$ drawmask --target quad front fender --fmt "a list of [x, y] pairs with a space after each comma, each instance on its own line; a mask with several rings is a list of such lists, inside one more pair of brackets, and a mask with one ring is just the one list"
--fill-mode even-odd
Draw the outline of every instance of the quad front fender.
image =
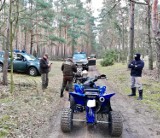
[[86, 107], [86, 120], [88, 124], [94, 124], [96, 122], [95, 117], [95, 108], [93, 106], [92, 108]]
[[114, 94], [115, 96], [115, 93], [110, 93], [112, 94], [106, 94], [102, 96], [106, 99], [110, 99]]
[[74, 92], [70, 92], [69, 95], [70, 95], [74, 98], [75, 104], [79, 104], [83, 106], [85, 105], [85, 95], [83, 94], [78, 93]]

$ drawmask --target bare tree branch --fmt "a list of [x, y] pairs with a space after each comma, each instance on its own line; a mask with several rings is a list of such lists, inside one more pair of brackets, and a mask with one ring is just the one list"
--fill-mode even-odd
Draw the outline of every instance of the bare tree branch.
[[4, 0], [1, 7], [0, 8], [0, 12], [2, 10], [5, 4], [5, 1], [7, 0]]
[[122, 0], [118, 0], [118, 2], [114, 4], [112, 8], [108, 11], [108, 13], [112, 11], [120, 2]]
[[136, 4], [147, 5], [149, 4], [145, 3], [133, 0], [129, 0], [130, 2], [134, 2]]
[[118, 2], [114, 4], [112, 8], [106, 12], [106, 13], [103, 17], [103, 18], [108, 14], [119, 4], [121, 0], [118, 0]]

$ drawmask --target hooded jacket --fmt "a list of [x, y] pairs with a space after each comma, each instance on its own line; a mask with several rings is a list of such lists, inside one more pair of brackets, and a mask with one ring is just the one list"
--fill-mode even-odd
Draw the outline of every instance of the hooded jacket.
[[142, 75], [142, 71], [144, 67], [144, 63], [140, 58], [141, 55], [139, 53], [135, 54], [135, 59], [132, 61], [131, 62], [128, 66], [129, 69], [130, 67], [131, 71], [130, 75], [136, 77], [141, 77]]

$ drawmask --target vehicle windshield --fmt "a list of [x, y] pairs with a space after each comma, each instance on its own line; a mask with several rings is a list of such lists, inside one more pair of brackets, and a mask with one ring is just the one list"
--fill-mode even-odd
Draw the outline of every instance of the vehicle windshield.
[[0, 57], [3, 57], [4, 56], [4, 52], [0, 52]]
[[73, 59], [77, 60], [80, 59], [86, 59], [86, 54], [74, 54]]
[[25, 57], [27, 60], [36, 60], [36, 58], [32, 55], [26, 54]]

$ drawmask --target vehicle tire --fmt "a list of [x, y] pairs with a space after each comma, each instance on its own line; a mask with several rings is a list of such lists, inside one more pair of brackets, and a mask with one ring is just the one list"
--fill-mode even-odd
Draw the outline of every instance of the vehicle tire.
[[0, 72], [4, 71], [3, 70], [3, 64], [0, 63]]
[[71, 108], [74, 112], [76, 105], [75, 101], [72, 95], [71, 94], [69, 99], [70, 101], [70, 110]]
[[109, 128], [109, 132], [111, 136], [113, 136], [117, 137], [121, 136], [123, 128], [122, 117], [121, 113], [120, 112], [112, 111], [108, 113], [110, 114], [108, 116]]
[[30, 67], [28, 71], [30, 76], [37, 76], [38, 74], [38, 72], [36, 68], [34, 67]]
[[63, 109], [61, 117], [61, 130], [66, 133], [69, 132], [71, 132], [73, 125], [73, 119], [72, 121], [73, 117], [73, 111], [69, 108], [65, 108], [67, 109]]

